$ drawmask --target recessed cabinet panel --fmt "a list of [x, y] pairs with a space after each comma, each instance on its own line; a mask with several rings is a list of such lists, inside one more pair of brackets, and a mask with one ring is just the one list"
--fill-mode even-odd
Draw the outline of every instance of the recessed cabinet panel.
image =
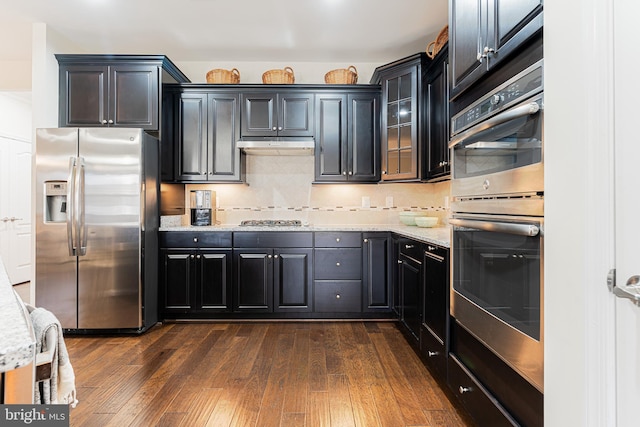
[[276, 250], [274, 254], [274, 260], [275, 264], [274, 273], [274, 295], [276, 300], [275, 311], [294, 311], [298, 312], [307, 311], [311, 311], [311, 282], [312, 278], [311, 273], [311, 267], [312, 249], [303, 249]]
[[316, 113], [317, 117], [316, 132], [316, 181], [343, 181], [347, 176], [342, 174], [347, 168], [346, 164], [348, 160], [346, 156], [348, 142], [347, 138], [346, 121], [347, 116], [346, 109], [347, 95], [323, 95], [316, 95]]
[[240, 152], [236, 148], [235, 144], [239, 136], [237, 133], [239, 126], [237, 122], [239, 118], [237, 113], [238, 107], [238, 101], [237, 96], [216, 96], [210, 95], [208, 100], [209, 104], [209, 124], [208, 128], [211, 142], [210, 146], [208, 164], [209, 162], [211, 175], [220, 179], [224, 175], [231, 177], [237, 176], [239, 166], [238, 157], [240, 157]]
[[158, 67], [126, 66], [120, 67], [111, 67], [111, 92], [110, 96], [113, 100], [112, 104], [114, 109], [110, 114], [114, 122], [114, 126], [131, 127], [139, 127], [147, 129], [158, 129], [158, 102], [159, 98], [158, 85]]
[[180, 98], [178, 131], [179, 135], [178, 158], [178, 180], [197, 180], [206, 179], [207, 173], [207, 94], [183, 94]]
[[163, 273], [165, 287], [163, 308], [167, 309], [190, 310], [193, 306], [194, 302], [192, 297], [191, 284], [193, 281], [193, 271], [190, 259], [191, 252], [184, 251], [180, 252], [168, 252], [163, 251]]
[[60, 94], [60, 126], [102, 126], [102, 119], [107, 116], [108, 78], [108, 67], [90, 66], [78, 66], [68, 67], [60, 66], [61, 91], [66, 91]]
[[227, 284], [231, 282], [231, 250], [223, 253], [219, 252], [214, 252], [202, 251], [200, 260], [200, 293], [198, 297], [199, 302], [198, 306], [204, 310], [219, 309], [231, 309], [231, 301]]
[[271, 312], [273, 307], [272, 300], [272, 264], [270, 261], [271, 252], [246, 250], [243, 250], [235, 255], [235, 266], [236, 278], [234, 298], [234, 310]]

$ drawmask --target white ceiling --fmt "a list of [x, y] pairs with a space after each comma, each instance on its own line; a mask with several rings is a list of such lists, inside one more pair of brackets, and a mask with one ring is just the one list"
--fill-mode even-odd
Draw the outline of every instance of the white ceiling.
[[0, 18], [0, 60], [30, 60], [31, 51], [30, 22], [46, 23], [48, 29], [74, 42], [78, 47], [78, 52], [97, 53], [165, 54], [175, 61], [263, 61], [356, 62], [384, 63], [424, 50], [447, 22], [447, 0], [15, 0], [2, 2]]

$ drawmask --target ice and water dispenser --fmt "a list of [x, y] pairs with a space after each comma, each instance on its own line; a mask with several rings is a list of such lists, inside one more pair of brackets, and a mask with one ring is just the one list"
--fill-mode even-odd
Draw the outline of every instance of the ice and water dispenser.
[[190, 195], [191, 221], [191, 225], [196, 226], [210, 226], [212, 222], [211, 195], [211, 191], [207, 190], [191, 190]]
[[66, 222], [67, 216], [66, 214], [67, 210], [67, 181], [45, 181], [45, 209], [44, 222]]

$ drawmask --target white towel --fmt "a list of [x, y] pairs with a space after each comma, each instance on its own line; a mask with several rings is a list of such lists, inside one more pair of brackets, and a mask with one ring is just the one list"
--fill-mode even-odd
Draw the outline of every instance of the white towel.
[[[38, 386], [35, 387], [34, 403], [55, 404], [68, 404], [75, 407], [78, 402], [76, 398], [75, 376], [69, 358], [66, 346], [63, 337], [63, 330], [57, 318], [49, 311], [43, 308], [36, 308], [30, 314], [34, 328], [36, 339], [36, 352], [39, 353], [53, 345], [56, 346], [53, 357], [51, 372], [51, 379], [43, 381], [43, 396], [40, 395], [40, 391]], [[57, 343], [46, 343], [46, 336], [48, 329], [53, 327], [57, 329]]]

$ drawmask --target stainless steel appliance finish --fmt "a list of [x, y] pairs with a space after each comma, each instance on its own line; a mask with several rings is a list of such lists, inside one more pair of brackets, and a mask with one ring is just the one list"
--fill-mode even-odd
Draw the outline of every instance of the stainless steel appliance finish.
[[529, 217], [488, 214], [454, 214], [449, 223], [453, 226], [452, 251], [453, 255], [451, 311], [456, 320], [460, 324], [539, 390], [543, 391], [543, 288], [544, 221], [542, 217]]
[[[159, 182], [158, 141], [139, 129], [111, 128], [57, 128], [37, 130], [35, 182], [36, 198], [36, 304], [52, 311], [58, 318], [65, 329], [82, 331], [101, 330], [143, 331], [157, 321], [157, 243]], [[64, 221], [57, 215], [53, 221], [46, 213], [47, 194], [66, 187]]]
[[544, 190], [543, 169], [543, 115], [544, 105], [542, 71], [544, 63], [540, 60], [490, 92], [452, 118], [452, 133], [449, 146], [452, 150], [452, 194], [454, 199], [467, 196], [477, 196], [537, 194]]
[[242, 150], [245, 154], [252, 155], [260, 155], [281, 156], [285, 155], [300, 156], [314, 155], [315, 142], [313, 138], [301, 138], [279, 138], [245, 139], [237, 141], [236, 146]]
[[211, 208], [211, 191], [207, 190], [191, 190], [190, 195], [191, 225], [196, 226], [210, 226], [211, 224], [212, 213]]
[[449, 146], [452, 151], [452, 190], [451, 295], [451, 312], [457, 323], [477, 339], [538, 390], [543, 393], [544, 351], [543, 319], [544, 221], [543, 60], [539, 60], [492, 89], [478, 92], [485, 94], [453, 117], [451, 124], [452, 133]]

